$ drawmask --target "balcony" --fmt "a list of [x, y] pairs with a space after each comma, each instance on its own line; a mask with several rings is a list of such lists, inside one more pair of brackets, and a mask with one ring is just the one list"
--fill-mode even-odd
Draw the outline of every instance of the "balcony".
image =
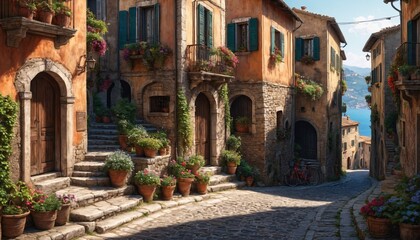
[[[200, 83], [207, 82], [213, 85], [214, 87], [219, 88], [223, 83], [227, 83], [234, 79], [234, 66], [236, 66], [229, 57], [226, 53], [219, 50], [215, 50], [203, 45], [196, 44], [187, 46], [187, 51], [186, 55], [187, 61], [187, 69], [190, 81], [190, 89], [197, 87]], [[235, 58], [237, 57], [233, 55]]]
[[[6, 42], [7, 46], [16, 48], [19, 47], [21, 40], [29, 34], [48, 37], [54, 39], [55, 48], [58, 48], [63, 45], [67, 44], [69, 40], [76, 34], [76, 30], [71, 28], [63, 27], [41, 22], [36, 20], [32, 20], [28, 18], [20, 16], [18, 7], [17, 0], [2, 0], [0, 3], [0, 25], [2, 29], [6, 32]], [[70, 2], [69, 8], [73, 10], [74, 7], [72, 2]]]

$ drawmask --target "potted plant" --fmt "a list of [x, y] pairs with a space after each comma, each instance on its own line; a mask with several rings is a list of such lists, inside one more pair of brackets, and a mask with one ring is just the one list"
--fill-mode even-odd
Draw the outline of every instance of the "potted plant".
[[120, 187], [124, 186], [128, 175], [133, 170], [134, 166], [130, 156], [126, 153], [122, 151], [118, 150], [107, 156], [104, 166], [105, 171], [107, 171], [109, 175], [111, 183], [114, 187]]
[[74, 194], [57, 194], [57, 197], [61, 203], [61, 208], [57, 213], [57, 217], [55, 221], [55, 225], [57, 226], [61, 226], [66, 224], [69, 220], [70, 213], [72, 205], [74, 206], [76, 203], [76, 198]]
[[210, 181], [210, 174], [207, 172], [197, 172], [195, 175], [195, 180], [197, 191], [198, 193], [203, 195], [207, 193], [207, 187]]
[[205, 162], [204, 157], [200, 155], [192, 155], [194, 156], [190, 156], [186, 162], [186, 168], [190, 170], [191, 170], [192, 174], [196, 174], [198, 170], [199, 169], [204, 166]]
[[130, 122], [130, 123], [134, 123], [135, 119], [136, 110], [136, 106], [132, 103], [131, 103], [126, 99], [121, 99], [117, 101], [116, 105], [112, 108], [112, 112], [115, 117], [120, 120], [126, 120]]
[[169, 154], [169, 144], [170, 142], [168, 138], [167, 139], [167, 135], [164, 131], [160, 130], [158, 131], [150, 134], [150, 137], [160, 140], [161, 144], [161, 148], [159, 150], [159, 155], [165, 155]]
[[371, 76], [365, 76], [365, 80], [367, 85], [369, 85], [371, 81]]
[[388, 208], [388, 200], [392, 197], [389, 195], [382, 195], [372, 199], [371, 201], [367, 201], [365, 205], [360, 209], [360, 212], [367, 220], [368, 229], [371, 236], [377, 238], [385, 238], [390, 234], [392, 225], [390, 219], [391, 213]]
[[184, 197], [189, 196], [191, 188], [192, 182], [194, 181], [195, 177], [191, 172], [191, 171], [185, 168], [184, 168], [179, 171], [177, 178], [178, 190], [181, 194]]
[[45, 194], [40, 191], [36, 191], [32, 197], [32, 200], [30, 206], [31, 214], [34, 224], [37, 229], [44, 230], [48, 230], [53, 228], [57, 217], [57, 212], [61, 207], [61, 203], [55, 194], [48, 194], [50, 195]]
[[227, 173], [230, 174], [235, 174], [237, 167], [240, 164], [241, 156], [240, 154], [234, 151], [228, 150], [224, 150], [221, 155], [222, 159], [226, 165], [227, 167]]
[[400, 80], [404, 80], [408, 79], [408, 81], [411, 77], [411, 74], [415, 72], [417, 67], [405, 64], [398, 67], [398, 73]]
[[248, 117], [243, 116], [239, 116], [235, 118], [235, 130], [240, 133], [248, 133], [249, 131], [249, 126], [250, 122]]
[[148, 137], [147, 131], [146, 130], [143, 126], [139, 125], [137, 125], [132, 129], [131, 129], [127, 136], [128, 138], [128, 142], [130, 145], [135, 147], [136, 155], [138, 156], [142, 156], [144, 155], [144, 151], [142, 147], [140, 145], [140, 141], [144, 138]]
[[37, 5], [38, 13], [38, 17], [40, 21], [49, 24], [51, 24], [54, 13], [53, 5], [47, 1], [42, 1]]
[[247, 164], [245, 164], [242, 166], [243, 163], [241, 162], [240, 168], [241, 172], [241, 174], [244, 178], [247, 186], [252, 186], [253, 182], [254, 182], [253, 169], [251, 165]]
[[161, 187], [162, 199], [165, 200], [171, 200], [173, 196], [174, 191], [176, 186], [176, 178], [172, 175], [168, 175], [170, 176], [166, 176], [161, 179], [161, 184], [160, 182]]
[[24, 182], [19, 182], [16, 184], [12, 184], [8, 191], [7, 202], [2, 209], [2, 218], [1, 225], [2, 233], [3, 237], [10, 238], [15, 238], [21, 235], [24, 231], [26, 219], [30, 212], [27, 206], [27, 202], [30, 202], [32, 198], [31, 193], [29, 189]]
[[146, 168], [142, 171], [138, 171], [135, 175], [134, 177], [134, 181], [138, 189], [139, 194], [142, 195], [144, 201], [149, 202], [153, 200], [153, 198], [156, 188], [160, 183], [160, 179], [157, 173]]
[[18, 7], [18, 15], [24, 17], [28, 18], [28, 19], [32, 20], [37, 8], [37, 4], [36, 0], [19, 0], [17, 1]]
[[123, 151], [127, 150], [128, 146], [128, 133], [133, 127], [133, 126], [129, 121], [122, 119], [117, 122], [117, 127], [119, 134], [119, 142], [120, 146]]
[[53, 18], [52, 22], [55, 26], [56, 25], [63, 27], [68, 27], [70, 24], [71, 13], [72, 15], [71, 9], [67, 6], [65, 4], [65, 0], [55, 0], [53, 3], [53, 9], [55, 13], [55, 15]]
[[241, 145], [241, 138], [234, 135], [230, 135], [227, 140], [227, 144], [226, 142], [227, 148], [229, 150], [238, 152], [239, 149]]
[[276, 47], [274, 47], [274, 51], [270, 54], [270, 59], [273, 63], [278, 64], [276, 63], [281, 63], [283, 61], [283, 57], [281, 51]]
[[160, 140], [154, 138], [148, 137], [144, 138], [142, 138], [139, 142], [139, 146], [143, 148], [145, 156], [148, 157], [154, 157], [157, 155], [157, 151], [161, 148], [162, 145]]
[[102, 114], [102, 122], [105, 123], [110, 123], [111, 121], [111, 117], [110, 119], [111, 114], [110, 110], [106, 108], [104, 108]]

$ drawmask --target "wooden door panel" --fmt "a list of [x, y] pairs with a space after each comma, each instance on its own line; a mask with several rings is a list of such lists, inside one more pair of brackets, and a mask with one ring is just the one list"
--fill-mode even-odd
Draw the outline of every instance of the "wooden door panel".
[[211, 134], [210, 125], [210, 104], [208, 98], [204, 94], [200, 94], [196, 100], [195, 106], [196, 110], [195, 115], [195, 134], [196, 150], [196, 154], [204, 156], [206, 161], [206, 165], [210, 163], [210, 132]]

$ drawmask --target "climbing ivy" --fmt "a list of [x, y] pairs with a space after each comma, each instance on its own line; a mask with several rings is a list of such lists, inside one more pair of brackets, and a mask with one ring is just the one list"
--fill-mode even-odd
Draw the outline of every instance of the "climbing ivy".
[[192, 146], [193, 142], [192, 132], [191, 119], [190, 115], [189, 108], [185, 94], [183, 90], [179, 90], [177, 95], [178, 99], [177, 108], [178, 130], [177, 129], [178, 141], [178, 147], [180, 151], [179, 152], [182, 156], [186, 155], [188, 151]]
[[13, 129], [15, 125], [17, 117], [18, 104], [14, 101], [8, 96], [5, 97], [0, 94], [0, 151], [0, 205], [4, 205], [6, 200], [7, 194], [7, 189], [11, 188], [10, 172], [10, 168], [8, 159], [12, 152], [11, 143], [13, 136]]
[[225, 122], [227, 130], [228, 131], [230, 130], [232, 122], [232, 118], [230, 112], [229, 98], [228, 85], [226, 84], [224, 84], [220, 90], [219, 93], [220, 98], [223, 100], [225, 108]]

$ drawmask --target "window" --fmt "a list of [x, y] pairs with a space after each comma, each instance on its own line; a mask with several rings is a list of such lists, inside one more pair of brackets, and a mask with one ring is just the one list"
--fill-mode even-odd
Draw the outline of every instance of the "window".
[[333, 48], [332, 46], [330, 49], [330, 66], [333, 71], [335, 68], [336, 61], [335, 60], [336, 53], [334, 49]]
[[239, 20], [235, 22], [227, 24], [227, 46], [231, 51], [236, 52], [241, 51], [245, 52], [256, 51], [258, 50], [258, 18], [251, 18], [247, 21]]
[[212, 13], [211, 11], [200, 4], [199, 6], [198, 4], [197, 19], [197, 43], [200, 44], [210, 47], [214, 46], [213, 45], [213, 28]]
[[335, 61], [335, 69], [337, 70], [336, 72], [338, 75], [341, 69], [340, 68], [340, 58], [338, 54], [336, 54], [335, 59], [336, 63]]
[[347, 143], [345, 141], [343, 144], [343, 151], [346, 151], [347, 149]]
[[347, 131], [347, 133], [350, 133], [351, 132], [351, 128], [348, 128]]
[[106, 20], [106, 1], [100, 0], [88, 0], [88, 2], [87, 4], [89, 9], [95, 14], [96, 18], [102, 20]]
[[155, 28], [157, 27], [155, 23], [156, 19], [155, 10], [155, 6], [150, 6], [152, 7], [140, 7], [139, 10], [140, 15], [139, 13], [138, 36], [139, 34], [138, 39], [140, 39], [140, 41], [144, 41], [150, 43], [155, 43], [155, 34], [157, 34]]
[[355, 145], [355, 141], [353, 140], [351, 140], [351, 146], [354, 147]]
[[150, 112], [153, 113], [159, 112], [162, 113], [168, 113], [169, 111], [169, 107], [170, 97], [168, 96], [153, 96], [151, 97], [150, 98]]
[[274, 53], [276, 48], [277, 49], [280, 50], [282, 57], [284, 60], [285, 52], [285, 41], [284, 34], [281, 32], [272, 27], [271, 28], [271, 53]]
[[344, 138], [345, 135], [345, 130], [342, 130], [342, 134]]
[[300, 61], [304, 56], [308, 56], [312, 57], [314, 61], [316, 61], [320, 60], [320, 41], [319, 37], [315, 37], [311, 38], [296, 38], [295, 41], [295, 48], [296, 46], [295, 57], [296, 61]]

